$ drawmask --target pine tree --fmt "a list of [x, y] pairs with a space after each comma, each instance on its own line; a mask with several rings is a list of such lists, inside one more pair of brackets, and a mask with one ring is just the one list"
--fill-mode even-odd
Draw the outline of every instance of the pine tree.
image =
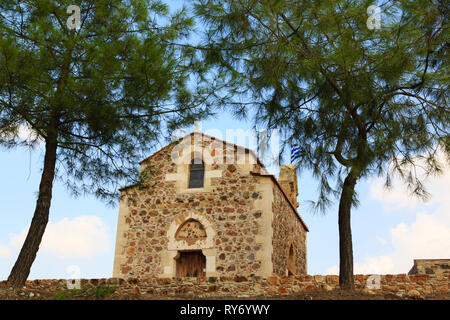
[[[439, 172], [440, 164], [436, 159], [436, 153], [439, 148], [448, 156], [450, 152], [448, 99], [449, 95], [448, 58], [449, 39], [448, 26], [448, 8], [443, 1], [417, 0], [384, 1], [379, 7], [371, 7], [374, 1], [338, 0], [334, 1], [280, 0], [196, 0], [195, 6], [196, 13], [206, 27], [204, 39], [206, 60], [213, 65], [228, 85], [228, 105], [237, 115], [246, 116], [254, 112], [256, 125], [284, 130], [285, 142], [299, 143], [304, 146], [304, 156], [299, 166], [310, 169], [320, 182], [319, 200], [314, 205], [324, 211], [334, 195], [339, 198], [340, 287], [344, 289], [353, 289], [353, 255], [351, 229], [351, 209], [357, 202], [355, 187], [358, 181], [371, 175], [384, 175], [389, 186], [391, 173], [399, 174], [415, 194], [426, 198], [427, 193], [420, 178], [414, 174], [419, 160], [425, 160], [427, 174]], [[390, 163], [394, 169], [387, 170]], [[338, 182], [333, 188], [332, 181]]]
[[135, 165], [156, 143], [166, 131], [200, 118], [208, 113], [208, 91], [213, 88], [204, 86], [203, 66], [195, 50], [186, 46], [174, 45], [186, 41], [194, 24], [185, 9], [170, 14], [167, 6], [158, 0], [135, 0], [131, 1], [109, 0], [70, 1], [66, 0], [1, 0], [0, 8], [0, 144], [12, 149], [21, 143], [17, 138], [19, 128], [29, 128], [45, 145], [45, 156], [35, 211], [26, 239], [8, 279], [9, 286], [24, 286], [37, 252], [48, 221], [54, 178], [59, 177], [75, 195], [90, 193], [111, 202], [117, 194], [117, 184], [139, 180]]

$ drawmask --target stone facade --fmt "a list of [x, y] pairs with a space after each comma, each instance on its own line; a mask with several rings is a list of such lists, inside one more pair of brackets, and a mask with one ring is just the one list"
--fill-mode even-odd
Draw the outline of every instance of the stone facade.
[[[165, 147], [141, 162], [141, 183], [121, 190], [113, 276], [123, 278], [175, 277], [179, 252], [201, 251], [206, 258], [206, 277], [227, 276], [260, 276], [267, 277], [273, 274], [286, 275], [289, 258], [292, 274], [306, 274], [306, 234], [308, 230], [291, 201], [273, 176], [266, 173], [264, 167], [251, 150], [228, 143], [200, 133], [195, 132]], [[188, 188], [190, 162], [195, 158], [201, 157], [204, 163], [204, 184], [202, 188]]]
[[450, 275], [450, 259], [415, 259], [414, 264], [412, 268], [409, 272], [408, 275], [421, 274], [427, 274], [434, 275], [432, 274], [441, 275]]
[[[272, 205], [274, 215], [273, 224], [273, 252], [272, 259], [274, 268], [273, 273], [280, 276], [283, 276], [291, 274], [307, 274], [306, 263], [306, 234], [303, 230], [301, 223], [298, 218], [291, 214], [292, 209], [288, 203], [284, 198], [281, 191], [277, 188], [273, 188], [274, 198]], [[294, 263], [289, 269], [288, 267], [288, 263], [290, 255]]]

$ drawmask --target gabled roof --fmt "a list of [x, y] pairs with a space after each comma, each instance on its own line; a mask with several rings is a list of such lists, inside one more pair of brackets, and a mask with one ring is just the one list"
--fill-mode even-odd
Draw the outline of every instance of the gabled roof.
[[146, 161], [148, 160], [157, 154], [171, 146], [178, 143], [184, 139], [188, 136], [191, 136], [195, 134], [200, 134], [212, 140], [215, 140], [221, 142], [225, 144], [231, 145], [238, 149], [243, 149], [247, 152], [251, 153], [255, 158], [256, 159], [258, 164], [260, 164], [264, 169], [265, 167], [264, 165], [257, 156], [257, 154], [251, 149], [229, 142], [225, 141], [209, 135], [197, 130], [192, 131], [194, 132], [189, 133], [182, 137], [174, 141], [162, 148], [143, 160], [138, 163], [141, 164]]
[[[290, 206], [291, 207], [305, 229], [306, 231], [310, 231], [308, 228], [295, 207], [273, 174], [268, 173], [264, 165], [257, 156], [257, 154], [251, 149], [232, 143], [228, 142], [206, 134], [200, 131], [194, 130], [194, 131], [174, 141], [162, 148], [143, 160], [138, 163], [140, 164], [149, 160], [156, 155], [166, 149], [173, 145], [178, 143], [184, 139], [188, 136], [196, 134], [200, 134], [212, 140], [216, 140], [225, 144], [231, 145], [238, 149], [243, 149], [254, 156], [258, 164], [262, 167], [265, 172], [263, 173], [252, 171], [250, 172], [252, 175], [264, 177], [269, 177], [273, 182], [279, 189]], [[138, 184], [127, 186], [118, 190], [124, 190], [134, 186]]]

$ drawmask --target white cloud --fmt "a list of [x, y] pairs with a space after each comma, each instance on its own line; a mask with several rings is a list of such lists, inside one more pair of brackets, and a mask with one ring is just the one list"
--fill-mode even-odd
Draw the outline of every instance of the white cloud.
[[38, 135], [35, 130], [34, 130], [27, 124], [23, 124], [18, 126], [16, 134], [11, 134], [1, 133], [0, 131], [0, 136], [1, 136], [7, 139], [12, 139], [17, 138], [19, 142], [24, 142], [28, 144], [37, 144], [39, 145], [43, 143], [43, 139], [39, 136]]
[[414, 259], [437, 259], [450, 258], [450, 213], [448, 209], [441, 207], [433, 213], [422, 212], [417, 213], [415, 221], [409, 224], [401, 223], [390, 229], [390, 237], [393, 247], [391, 252], [378, 256], [370, 256], [361, 263], [355, 263], [355, 273], [368, 274], [384, 274], [407, 273], [412, 266]]
[[335, 275], [339, 274], [339, 269], [337, 265], [333, 265], [333, 266], [329, 268], [326, 272], [327, 275]]
[[2, 245], [0, 245], [0, 257], [6, 257], [10, 256], [11, 252], [9, 247]]
[[[40, 251], [50, 253], [62, 258], [86, 258], [94, 256], [96, 254], [105, 252], [109, 249], [108, 228], [106, 224], [97, 216], [80, 216], [71, 220], [66, 218], [55, 223], [49, 222], [45, 231], [40, 247]], [[18, 234], [11, 237], [11, 245], [20, 250], [27, 233], [28, 227]]]
[[[395, 263], [390, 256], [383, 255], [376, 257], [370, 257], [366, 259], [363, 263], [355, 263], [355, 274], [374, 274], [391, 273], [395, 268]], [[403, 269], [396, 273], [405, 273], [405, 269]], [[408, 262], [411, 264], [411, 261]]]
[[387, 242], [385, 238], [378, 236], [376, 236], [377, 241], [382, 245], [385, 245]]
[[[372, 179], [368, 181], [370, 185], [370, 197], [383, 203], [386, 211], [394, 212], [406, 209], [416, 216], [412, 223], [400, 223], [389, 230], [389, 241], [392, 245], [392, 250], [383, 254], [368, 256], [363, 262], [354, 262], [354, 274], [376, 274], [407, 273], [412, 266], [414, 259], [439, 259], [450, 258], [450, 167], [445, 164], [443, 174], [436, 177], [429, 177], [426, 182], [426, 186], [431, 195], [430, 199], [418, 208], [421, 201], [411, 196], [399, 179], [393, 179], [393, 188], [389, 190], [384, 189], [382, 179]], [[336, 265], [327, 270], [327, 274], [338, 274], [338, 266]], [[386, 239], [376, 238], [383, 246]]]
[[397, 261], [403, 258], [410, 257], [417, 259], [422, 258], [450, 258], [450, 208], [447, 206], [442, 206], [433, 213], [421, 212], [416, 215], [416, 220], [410, 224], [400, 223], [394, 228], [390, 230], [392, 240], [396, 253], [398, 256]]
[[[368, 180], [370, 187], [370, 196], [374, 199], [383, 202], [385, 211], [393, 211], [403, 208], [414, 209], [420, 204], [424, 202], [417, 197], [412, 195], [410, 190], [407, 190], [406, 184], [397, 177], [392, 178], [392, 188], [387, 191], [384, 187], [384, 179], [380, 178], [372, 178]], [[425, 177], [424, 172], [419, 166], [417, 169], [417, 174], [422, 180], [426, 189], [431, 195], [431, 198], [424, 204], [438, 204], [445, 205], [450, 209], [450, 197], [448, 193], [450, 189], [450, 165], [445, 161], [445, 157], [442, 152], [437, 154], [437, 160], [442, 166], [443, 173], [441, 175]]]
[[[366, 259], [363, 263], [354, 263], [354, 274], [375, 274], [394, 273], [393, 271], [395, 268], [395, 263], [390, 256], [383, 255], [376, 257], [370, 257]], [[337, 264], [327, 270], [326, 274], [339, 274], [339, 268]], [[405, 273], [408, 271], [403, 270], [400, 272], [395, 273]]]
[[409, 192], [404, 185], [394, 187], [390, 190], [386, 190], [384, 186], [384, 181], [379, 178], [374, 179], [369, 179], [368, 182], [371, 186], [370, 189], [371, 197], [379, 201], [383, 202], [385, 211], [392, 211], [404, 208], [412, 209], [416, 207], [421, 201], [416, 197], [411, 196]]
[[36, 133], [29, 126], [25, 125], [21, 125], [18, 129], [18, 135], [19, 139], [26, 141], [30, 141], [36, 139], [37, 137]]

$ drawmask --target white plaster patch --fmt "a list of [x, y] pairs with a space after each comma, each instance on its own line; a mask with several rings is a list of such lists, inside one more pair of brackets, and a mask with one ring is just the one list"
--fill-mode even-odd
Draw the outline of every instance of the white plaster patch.
[[205, 171], [205, 178], [221, 178], [222, 176], [222, 170], [208, 170], [210, 171]]
[[179, 173], [168, 173], [170, 174], [166, 174], [165, 179], [167, 181], [177, 181], [183, 178], [183, 175]]

